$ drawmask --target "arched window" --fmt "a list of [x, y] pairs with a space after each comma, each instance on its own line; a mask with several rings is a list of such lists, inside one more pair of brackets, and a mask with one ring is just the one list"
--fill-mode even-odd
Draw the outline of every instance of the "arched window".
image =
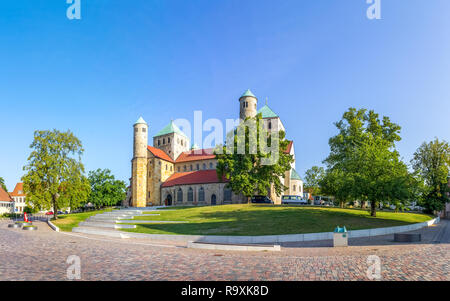
[[170, 143], [170, 136], [168, 139], [168, 143]]
[[187, 168], [185, 164], [183, 169], [186, 173], [187, 169]]
[[178, 172], [180, 172], [180, 167], [177, 168]]
[[177, 194], [177, 202], [178, 202], [182, 203], [183, 201], [183, 194], [181, 188], [179, 188]]
[[193, 202], [193, 189], [190, 187], [188, 190], [188, 202]]
[[197, 164], [196, 165], [197, 170], [200, 170], [200, 166], [201, 165]]
[[165, 143], [165, 138], [163, 138], [163, 146]]
[[296, 185], [293, 185], [293, 191], [296, 191]]
[[160, 146], [160, 142], [162, 141], [158, 140], [158, 146]]
[[203, 163], [203, 170], [206, 170], [206, 165], [207, 164]]
[[193, 171], [193, 165], [191, 163], [190, 167], [190, 171]]
[[232, 198], [232, 196], [231, 189], [229, 188], [224, 188], [224, 202], [231, 202]]
[[214, 163], [210, 162], [209, 167], [211, 169], [213, 169], [213, 164]]
[[199, 190], [198, 195], [198, 201], [201, 202], [205, 202], [205, 194], [204, 189], [202, 186]]
[[271, 121], [269, 121], [268, 126], [268, 128], [269, 130], [273, 128], [272, 127]]

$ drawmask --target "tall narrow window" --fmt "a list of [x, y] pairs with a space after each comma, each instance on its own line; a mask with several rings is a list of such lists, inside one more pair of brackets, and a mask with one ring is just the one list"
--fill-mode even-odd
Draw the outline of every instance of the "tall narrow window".
[[193, 189], [190, 187], [188, 191], [188, 202], [193, 202]]
[[231, 189], [227, 188], [224, 188], [224, 201], [227, 202], [231, 202], [232, 198], [232, 194]]
[[183, 194], [181, 188], [179, 188], [177, 194], [177, 202], [178, 202], [182, 203], [183, 201]]
[[205, 202], [205, 194], [204, 189], [202, 186], [199, 190], [198, 197], [198, 201], [201, 202]]

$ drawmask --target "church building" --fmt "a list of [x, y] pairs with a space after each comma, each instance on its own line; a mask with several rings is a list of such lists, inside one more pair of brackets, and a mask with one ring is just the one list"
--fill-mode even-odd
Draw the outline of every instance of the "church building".
[[[247, 203], [247, 199], [243, 195], [234, 193], [228, 188], [226, 179], [219, 179], [216, 170], [217, 161], [212, 149], [199, 149], [195, 145], [191, 146], [188, 136], [179, 129], [172, 121], [153, 137], [153, 146], [148, 145], [149, 126], [141, 116], [134, 125], [134, 136], [131, 185], [128, 205], [135, 207], [143, 207], [159, 205], [213, 205]], [[264, 121], [264, 128], [268, 131], [286, 131], [278, 115], [266, 105], [257, 111], [257, 97], [248, 89], [239, 99], [240, 111], [240, 119], [244, 120], [249, 117], [254, 117], [260, 112]], [[282, 181], [287, 188], [285, 195], [303, 196], [303, 183], [295, 168], [295, 162]], [[272, 188], [269, 197], [277, 204], [281, 204], [281, 196], [277, 196]], [[294, 144], [291, 140], [286, 153], [293, 155], [295, 161]]]

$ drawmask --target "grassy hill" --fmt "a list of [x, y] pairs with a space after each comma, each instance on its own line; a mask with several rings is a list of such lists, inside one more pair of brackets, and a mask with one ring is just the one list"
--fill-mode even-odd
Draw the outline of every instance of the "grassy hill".
[[368, 211], [364, 210], [303, 206], [286, 206], [252, 205], [245, 204], [239, 205], [169, 208], [177, 210], [170, 211], [166, 210], [159, 210], [160, 216], [142, 217], [135, 217], [136, 223], [140, 220], [185, 221], [189, 223], [171, 224], [138, 224], [136, 229], [126, 230], [132, 232], [160, 234], [211, 235], [249, 235], [253, 236], [260, 235], [295, 234], [324, 232], [332, 232], [336, 226], [346, 226], [348, 230], [353, 230], [399, 226], [423, 222], [431, 219], [432, 217], [424, 214], [410, 213], [378, 212], [376, 218], [371, 217]]

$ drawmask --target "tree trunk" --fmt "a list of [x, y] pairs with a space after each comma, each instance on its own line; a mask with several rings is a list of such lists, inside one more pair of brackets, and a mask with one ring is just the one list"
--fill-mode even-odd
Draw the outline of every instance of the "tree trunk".
[[371, 201], [371, 215], [372, 217], [376, 217], [376, 203], [375, 201]]
[[344, 203], [342, 200], [340, 203], [340, 208], [344, 208]]
[[251, 204], [251, 197], [247, 197], [247, 203], [250, 204]]
[[53, 211], [54, 215], [53, 216], [54, 220], [57, 220], [58, 219], [57, 214], [57, 197], [55, 196], [53, 196]]

